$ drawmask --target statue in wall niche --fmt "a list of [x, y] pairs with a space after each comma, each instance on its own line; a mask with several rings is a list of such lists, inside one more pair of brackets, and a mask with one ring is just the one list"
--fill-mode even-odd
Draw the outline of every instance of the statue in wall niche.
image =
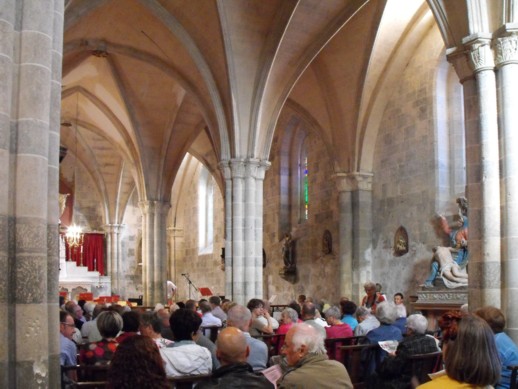
[[453, 225], [449, 225], [446, 219], [443, 215], [438, 215], [437, 220], [442, 231], [448, 235], [450, 246], [446, 247], [439, 246], [433, 249], [434, 253], [430, 273], [422, 287], [426, 288], [430, 288], [434, 287], [434, 282], [439, 274], [448, 288], [454, 288], [462, 286], [467, 286], [468, 282], [467, 266], [468, 264], [468, 219], [467, 214], [468, 204], [466, 198], [462, 197], [456, 199], [459, 210], [458, 214], [454, 216], [454, 220]]
[[62, 216], [64, 211], [65, 211], [67, 198], [70, 194], [69, 193], [63, 194], [59, 193], [59, 207], [60, 211], [59, 216], [60, 218]]
[[332, 236], [329, 230], [325, 230], [323, 235], [322, 242], [322, 249], [323, 255], [328, 255], [332, 253]]
[[408, 235], [406, 229], [402, 226], [400, 226], [396, 232], [395, 234], [394, 241], [394, 255], [397, 256], [401, 256], [409, 252], [409, 248]]
[[281, 273], [286, 274], [295, 273], [296, 269], [295, 260], [293, 250], [293, 242], [292, 237], [290, 233], [286, 233], [283, 239], [282, 249], [282, 253], [284, 265], [284, 267], [281, 271]]

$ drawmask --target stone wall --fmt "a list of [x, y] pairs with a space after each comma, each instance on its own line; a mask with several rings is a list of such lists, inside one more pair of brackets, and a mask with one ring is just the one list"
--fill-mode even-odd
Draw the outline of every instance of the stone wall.
[[[225, 275], [221, 263], [221, 249], [224, 245], [224, 203], [220, 189], [214, 180], [214, 228], [213, 249], [211, 253], [199, 254], [198, 245], [198, 184], [201, 164], [197, 163], [198, 167], [193, 171], [189, 170], [186, 174], [190, 176], [185, 187], [180, 195], [182, 199], [173, 199], [172, 213], [176, 207], [175, 201], [179, 201], [178, 215], [175, 219], [180, 220], [169, 234], [170, 247], [176, 246], [176, 250], [171, 251], [171, 279], [177, 286], [177, 300], [184, 300], [190, 298], [198, 299], [202, 297], [191, 288], [182, 273], [188, 273], [189, 277], [196, 287], [208, 287], [216, 295], [225, 295]], [[174, 242], [172, 237], [176, 233], [176, 238]]]
[[[264, 270], [264, 284], [265, 298], [276, 296], [273, 304], [287, 304], [301, 293], [319, 300], [338, 301], [338, 287], [338, 224], [337, 193], [332, 178], [333, 172], [330, 154], [318, 133], [306, 127], [307, 136], [306, 145], [308, 153], [309, 187], [309, 219], [302, 223], [298, 223], [299, 218], [293, 215], [298, 212], [298, 204], [293, 204], [294, 196], [281, 195], [281, 171], [289, 176], [289, 180], [293, 183], [293, 175], [298, 175], [296, 164], [291, 163], [289, 171], [282, 161], [282, 156], [286, 151], [283, 147], [283, 137], [290, 136], [284, 128], [278, 128], [273, 142], [271, 154], [271, 167], [266, 173], [264, 185], [264, 247], [267, 258], [267, 264]], [[285, 279], [278, 273], [283, 269], [282, 248], [282, 240], [285, 232], [291, 232], [294, 241], [297, 270], [297, 277]], [[332, 253], [328, 255], [322, 253], [322, 240], [325, 229], [331, 232], [333, 243]], [[280, 221], [279, 216], [291, 214], [289, 224], [284, 220]], [[291, 207], [291, 212], [284, 212], [283, 207]], [[282, 230], [282, 226], [289, 226], [289, 231]], [[293, 162], [293, 156], [285, 158]]]
[[[421, 44], [402, 75], [385, 110], [376, 142], [374, 166], [373, 193], [373, 212], [376, 216], [373, 221], [373, 250], [369, 254], [372, 260], [372, 277], [374, 282], [381, 282], [385, 293], [391, 298], [394, 293], [401, 292], [406, 296], [414, 294], [428, 274], [432, 253], [431, 249], [443, 242], [442, 237], [436, 234], [431, 220], [437, 212], [448, 215], [455, 211], [455, 196], [452, 196], [448, 209], [438, 209], [437, 202], [439, 187], [437, 180], [437, 144], [446, 140], [436, 138], [435, 111], [436, 78], [439, 61], [445, 61], [442, 52], [443, 48], [438, 30], [434, 29]], [[409, 239], [409, 252], [401, 257], [394, 256], [394, 235], [399, 226], [406, 227]]]
[[138, 204], [138, 197], [136, 189], [128, 202], [123, 221], [124, 226], [121, 233], [121, 280], [125, 293], [125, 298], [138, 298], [138, 296], [143, 294], [142, 281], [142, 249], [141, 245], [142, 239], [142, 214]]

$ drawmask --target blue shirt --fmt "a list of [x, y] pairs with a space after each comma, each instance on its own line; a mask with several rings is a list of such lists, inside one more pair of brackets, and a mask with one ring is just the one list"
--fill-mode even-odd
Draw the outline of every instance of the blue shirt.
[[357, 325], [358, 325], [358, 321], [351, 315], [344, 315], [341, 320], [344, 323], [349, 325], [353, 331], [354, 331]]
[[60, 366], [75, 366], [77, 363], [77, 347], [75, 343], [71, 340], [67, 338], [60, 332]]
[[500, 382], [494, 387], [498, 389], [504, 388], [508, 389], [510, 387], [510, 383], [511, 371], [506, 366], [518, 364], [518, 347], [508, 335], [502, 332], [495, 334], [495, 341], [496, 345], [499, 355], [501, 363], [502, 368]]

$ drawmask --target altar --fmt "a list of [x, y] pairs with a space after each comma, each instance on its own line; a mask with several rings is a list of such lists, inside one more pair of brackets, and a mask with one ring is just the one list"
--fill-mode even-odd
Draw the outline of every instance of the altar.
[[66, 254], [64, 238], [60, 235], [60, 245], [59, 256], [60, 260], [59, 273], [59, 292], [68, 300], [78, 300], [79, 293], [92, 293], [94, 299], [100, 296], [111, 296], [111, 281], [109, 276], [103, 276], [99, 271], [93, 270], [89, 270], [87, 266], [78, 265], [75, 261], [66, 261]]
[[417, 292], [417, 300], [411, 303], [414, 312], [419, 311], [428, 319], [428, 330], [434, 332], [438, 329], [438, 320], [443, 313], [452, 310], [459, 310], [463, 305], [468, 303], [468, 290], [467, 286], [451, 289], [447, 288], [439, 277], [435, 282], [435, 287], [431, 288], [423, 288]]

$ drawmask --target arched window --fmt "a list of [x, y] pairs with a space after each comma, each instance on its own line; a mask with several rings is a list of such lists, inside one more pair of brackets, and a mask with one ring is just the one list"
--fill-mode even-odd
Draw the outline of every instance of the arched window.
[[213, 178], [209, 171], [202, 165], [199, 177], [198, 188], [198, 250], [199, 254], [203, 254], [212, 253], [213, 249], [213, 221], [214, 187]]
[[308, 220], [309, 214], [309, 177], [308, 156], [307, 149], [306, 145], [307, 137], [303, 141], [300, 151], [299, 156], [299, 186], [298, 190], [299, 198], [299, 223], [302, 223]]
[[436, 160], [437, 166], [436, 191], [437, 209], [444, 209], [451, 204], [451, 199], [465, 194], [466, 176], [466, 161], [464, 119], [463, 90], [453, 67], [448, 65], [443, 54], [437, 70], [435, 105], [436, 141]]

